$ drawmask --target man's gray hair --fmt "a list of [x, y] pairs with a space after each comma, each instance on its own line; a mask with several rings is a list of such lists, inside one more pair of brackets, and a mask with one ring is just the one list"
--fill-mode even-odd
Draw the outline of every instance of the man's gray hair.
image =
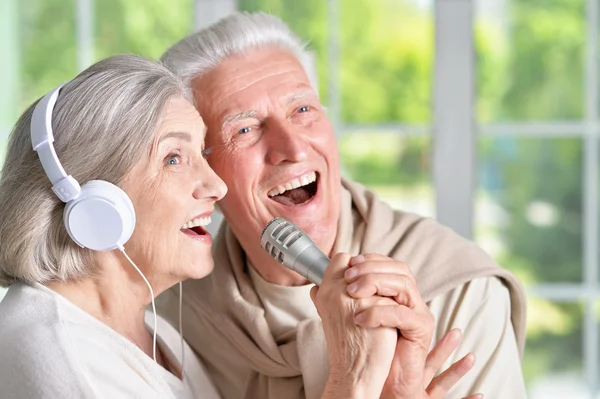
[[[135, 164], [149, 152], [167, 102], [172, 98], [185, 96], [182, 82], [163, 66], [156, 62], [132, 55], [118, 55], [96, 63], [62, 87], [52, 117], [56, 152], [65, 170], [82, 184], [92, 180], [100, 179], [119, 185]], [[64, 205], [51, 190], [51, 184], [44, 172], [36, 153], [32, 149], [30, 134], [30, 120], [37, 101], [20, 117], [10, 135], [0, 179], [0, 286], [7, 286], [15, 282], [42, 283], [53, 280], [68, 281], [93, 275], [94, 264], [91, 250], [81, 248], [70, 239], [64, 226], [63, 217]]]
[[248, 50], [267, 47], [278, 47], [288, 51], [299, 60], [311, 82], [312, 86], [316, 89], [316, 78], [312, 72], [312, 56], [306, 49], [306, 44], [280, 19], [272, 15], [260, 12], [256, 13], [237, 12], [226, 17], [206, 28], [186, 37], [174, 45], [162, 55], [161, 62], [182, 79], [189, 92], [188, 97], [192, 102], [191, 89], [193, 79], [202, 75], [218, 65], [228, 56], [241, 54]]

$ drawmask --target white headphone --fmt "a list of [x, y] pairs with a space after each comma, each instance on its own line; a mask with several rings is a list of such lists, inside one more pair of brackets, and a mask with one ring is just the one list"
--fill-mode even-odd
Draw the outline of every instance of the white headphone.
[[54, 193], [66, 204], [63, 217], [66, 229], [69, 235], [76, 243], [82, 247], [98, 251], [103, 251], [117, 249], [123, 250], [123, 245], [128, 241], [132, 234], [136, 223], [135, 210], [129, 197], [122, 189], [113, 184], [106, 181], [98, 180], [91, 181], [80, 187], [79, 183], [70, 175], [66, 174], [57, 156], [53, 146], [52, 113], [60, 91], [63, 85], [60, 85], [42, 98], [34, 109], [30, 125], [32, 146], [37, 153], [44, 170], [51, 182]]

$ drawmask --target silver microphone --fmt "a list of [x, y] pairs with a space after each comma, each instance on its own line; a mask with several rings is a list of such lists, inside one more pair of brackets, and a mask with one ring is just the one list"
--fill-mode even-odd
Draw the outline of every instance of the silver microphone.
[[272, 257], [287, 268], [296, 272], [318, 286], [321, 285], [325, 271], [330, 262], [330, 260], [303, 231], [292, 223], [282, 218], [275, 218], [265, 226], [260, 236], [260, 244]]

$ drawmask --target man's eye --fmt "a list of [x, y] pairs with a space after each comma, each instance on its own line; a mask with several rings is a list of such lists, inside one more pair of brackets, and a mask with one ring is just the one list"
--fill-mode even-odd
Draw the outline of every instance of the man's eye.
[[247, 127], [245, 127], [243, 128], [239, 130], [238, 129], [238, 134], [245, 134], [250, 132], [251, 130], [251, 128]]
[[310, 107], [308, 106], [303, 106], [299, 108], [298, 111], [300, 113], [308, 112], [310, 109]]

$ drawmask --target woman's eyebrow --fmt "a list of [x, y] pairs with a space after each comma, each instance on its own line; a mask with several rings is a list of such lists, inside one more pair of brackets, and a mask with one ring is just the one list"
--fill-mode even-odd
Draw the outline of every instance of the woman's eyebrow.
[[170, 132], [165, 134], [160, 138], [158, 143], [160, 143], [165, 140], [169, 138], [179, 138], [187, 142], [191, 142], [192, 138], [190, 134], [186, 132]]

